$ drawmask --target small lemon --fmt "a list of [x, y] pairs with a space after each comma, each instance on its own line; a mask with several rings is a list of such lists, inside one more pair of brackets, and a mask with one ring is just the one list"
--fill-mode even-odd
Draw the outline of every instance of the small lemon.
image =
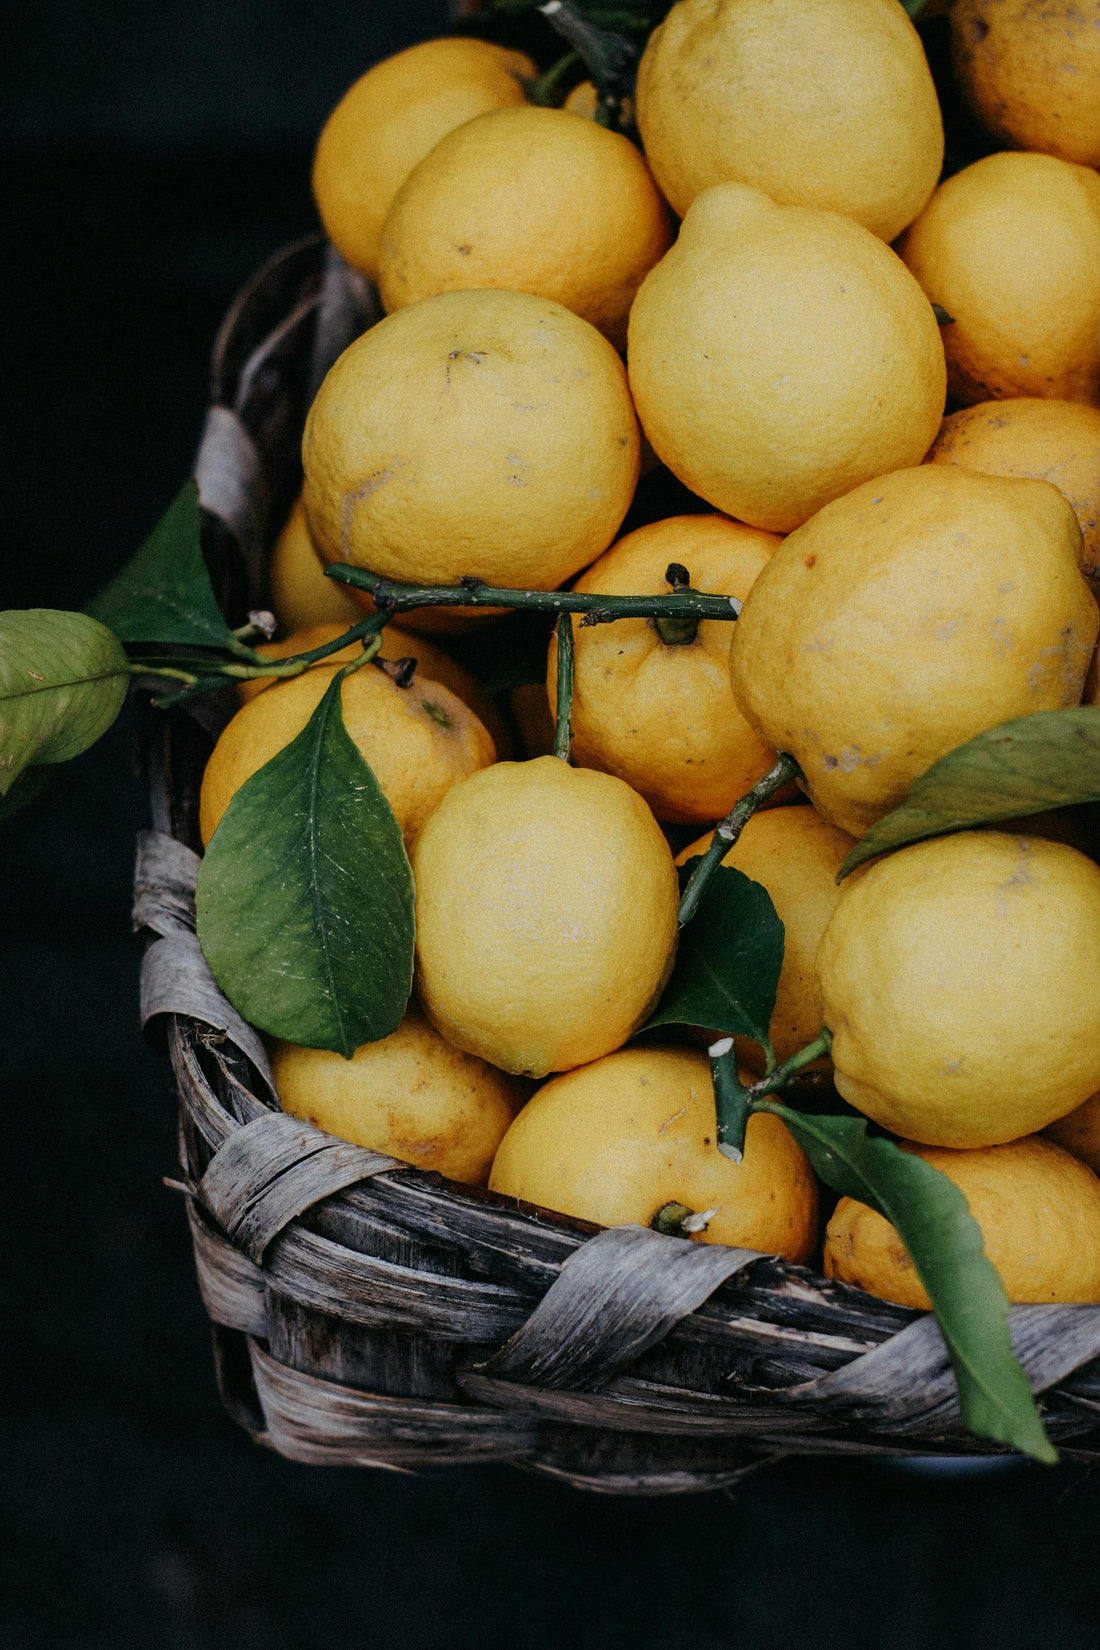
[[419, 43], [377, 64], [353, 84], [329, 116], [321, 132], [313, 165], [312, 185], [320, 216], [331, 241], [350, 266], [374, 278], [380, 230], [392, 199], [411, 170], [450, 131], [485, 111], [525, 102], [525, 80], [535, 79], [539, 70], [525, 54], [473, 38], [444, 38]]
[[678, 888], [671, 852], [647, 805], [623, 781], [545, 756], [525, 763], [500, 763], [456, 787], [421, 832], [412, 854], [416, 889], [418, 990], [426, 1014], [450, 1041], [508, 1071], [537, 1076], [583, 1064], [620, 1046], [646, 1018], [671, 972], [676, 947]]
[[[345, 730], [370, 766], [409, 843], [448, 789], [461, 779], [496, 760], [493, 741], [474, 713], [449, 689], [438, 683], [414, 681], [404, 689], [378, 668], [368, 664], [344, 680], [340, 695]], [[219, 738], [204, 772], [200, 800], [200, 829], [204, 844], [209, 842], [233, 795], [252, 775], [299, 734], [322, 699], [337, 668], [321, 663], [301, 675], [271, 686], [237, 712]]]
[[535, 1093], [503, 1138], [491, 1171], [490, 1189], [603, 1225], [649, 1224], [664, 1205], [672, 1201], [711, 1218], [699, 1239], [778, 1254], [791, 1261], [803, 1262], [813, 1248], [817, 1230], [817, 1189], [807, 1158], [778, 1118], [763, 1113], [749, 1118], [743, 1160], [737, 1165], [716, 1149], [714, 1095], [707, 1058], [699, 1051], [649, 1046], [618, 1051], [548, 1082]]
[[1100, 397], [1100, 179], [1094, 170], [1040, 154], [1000, 153], [982, 158], [945, 181], [899, 243], [899, 251], [927, 295], [953, 319], [942, 330], [951, 396], [964, 405], [1009, 397], [1045, 397], [1095, 404]]
[[553, 299], [593, 324], [619, 348], [625, 347], [628, 312], [642, 279], [667, 249], [671, 238], [668, 212], [639, 152], [627, 138], [590, 121], [579, 121], [565, 110], [528, 106], [497, 110], [472, 120], [449, 135], [414, 169], [394, 199], [382, 230], [379, 255], [379, 291], [388, 312], [440, 292], [470, 288], [509, 288]]
[[1100, 1175], [1100, 1092], [1096, 1092], [1065, 1116], [1048, 1125], [1043, 1132], [1046, 1137], [1065, 1149], [1095, 1172]]
[[1100, 972], [1086, 961], [1100, 954], [1100, 866], [1070, 847], [1042, 839], [983, 831], [945, 836], [907, 847], [873, 865], [845, 890], [820, 942], [816, 963], [824, 1021], [833, 1033], [834, 1082], [842, 1096], [874, 1121], [900, 1135], [930, 1144], [961, 1148], [999, 1144], [1036, 1131], [1072, 1111], [1100, 1087]]
[[457, 1049], [440, 1037], [416, 1010], [410, 1008], [398, 1029], [384, 1039], [359, 1046], [350, 1061], [330, 1051], [276, 1042], [270, 1062], [283, 1109], [333, 1135], [467, 1184], [483, 1184], [500, 1141], [520, 1103], [516, 1083], [487, 1063]]
[[[746, 723], [733, 700], [728, 668], [730, 624], [719, 620], [702, 621], [691, 638], [665, 641], [657, 621], [625, 618], [612, 624], [583, 627], [573, 618], [575, 674], [572, 707], [573, 757], [577, 764], [618, 775], [640, 793], [661, 821], [706, 823], [723, 816], [775, 761], [775, 754]], [[575, 584], [579, 591], [603, 594], [667, 594], [666, 574], [671, 562], [685, 566], [696, 589], [743, 599], [781, 540], [719, 515], [674, 517], [645, 526], [617, 541]], [[548, 687], [551, 706], [556, 696], [556, 643], [551, 642]]]
[[271, 607], [283, 630], [293, 632], [338, 622], [344, 630], [363, 619], [365, 610], [348, 587], [324, 576], [324, 567], [310, 534], [300, 494], [273, 546], [268, 566], [268, 588]]
[[857, 222], [836, 213], [778, 204], [749, 184], [726, 183], [699, 194], [687, 212], [677, 242], [643, 282], [631, 313], [628, 356], [631, 388], [645, 433], [659, 457], [681, 481], [717, 508], [755, 526], [787, 533], [827, 502], [871, 477], [922, 460], [940, 425], [946, 392], [943, 347], [932, 308], [896, 254]]
[[504, 587], [552, 589], [607, 548], [629, 505], [640, 466], [638, 430], [621, 361], [610, 344], [590, 325], [550, 300], [512, 291], [461, 291], [430, 297], [380, 321], [345, 351], [324, 380], [308, 416], [303, 442], [304, 496], [310, 528], [326, 561], [351, 561], [399, 582], [450, 584], [467, 574]]
[[[907, 1144], [907, 1148], [958, 1185], [982, 1234], [986, 1254], [1000, 1276], [1010, 1301], [1100, 1303], [1100, 1180], [1059, 1146], [1032, 1136], [1012, 1142], [963, 1152]], [[825, 1275], [855, 1285], [877, 1297], [929, 1311], [930, 1300], [894, 1227], [875, 1211], [854, 1199], [842, 1198], [828, 1224], [824, 1258]]]
[[824, 508], [781, 546], [756, 581], [733, 628], [730, 662], [736, 702], [761, 738], [797, 757], [808, 793], [825, 818], [856, 836], [902, 801], [912, 781], [945, 753], [987, 728], [1020, 715], [1078, 704], [1100, 621], [1097, 605], [1080, 571], [1081, 536], [1073, 510], [1049, 482], [996, 477], [941, 465], [926, 465], [877, 478]]

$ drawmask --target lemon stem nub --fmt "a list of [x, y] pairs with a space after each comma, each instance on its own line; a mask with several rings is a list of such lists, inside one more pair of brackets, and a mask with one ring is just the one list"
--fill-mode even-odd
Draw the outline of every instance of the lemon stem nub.
[[[663, 643], [670, 646], [689, 645], [695, 641], [699, 621], [696, 615], [657, 616], [653, 622]], [[674, 595], [690, 590], [690, 576], [686, 567], [676, 562], [669, 564], [666, 574], [666, 579]]]
[[754, 1084], [749, 1092], [750, 1099], [761, 1098], [773, 1090], [781, 1088], [793, 1077], [816, 1060], [829, 1055], [832, 1047], [832, 1034], [827, 1027], [823, 1027], [818, 1037], [814, 1041], [795, 1053]]
[[725, 856], [736, 843], [749, 819], [778, 791], [802, 771], [793, 757], [781, 751], [775, 764], [735, 805], [729, 814], [717, 825], [708, 849], [696, 864], [681, 898], [678, 919], [681, 927], [695, 914], [706, 888]]
[[561, 613], [555, 625], [557, 682], [555, 732], [553, 754], [568, 763], [570, 758], [571, 734], [571, 714], [574, 679], [574, 642], [572, 622], [569, 613]]

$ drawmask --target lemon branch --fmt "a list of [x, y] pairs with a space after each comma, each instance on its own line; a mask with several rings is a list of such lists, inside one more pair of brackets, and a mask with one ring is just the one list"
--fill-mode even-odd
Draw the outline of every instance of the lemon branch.
[[574, 639], [571, 617], [566, 613], [561, 613], [556, 624], [556, 709], [553, 754], [568, 763], [570, 757], [571, 735], [571, 715], [574, 680]]
[[453, 585], [413, 585], [390, 581], [368, 570], [338, 562], [326, 568], [326, 574], [339, 582], [369, 592], [378, 608], [391, 616], [414, 608], [462, 606], [508, 608], [582, 614], [582, 627], [629, 617], [733, 621], [740, 615], [741, 603], [738, 598], [677, 588], [664, 595], [616, 596], [574, 591], [544, 591], [491, 586], [476, 578], [465, 578]]
[[724, 1037], [709, 1047], [708, 1054], [715, 1097], [718, 1152], [739, 1164], [743, 1158], [750, 1092], [742, 1084], [737, 1070], [732, 1037]]
[[717, 826], [707, 851], [700, 859], [683, 893], [678, 914], [680, 925], [684, 925], [695, 913], [707, 886], [726, 854], [736, 842], [748, 821], [772, 796], [800, 774], [800, 768], [792, 756], [781, 752], [772, 768], [737, 802], [732, 810]]
[[755, 1082], [747, 1092], [747, 1100], [750, 1108], [755, 1101], [762, 1099], [770, 1093], [785, 1086], [792, 1078], [816, 1060], [829, 1055], [832, 1047], [832, 1035], [828, 1027], [823, 1027], [817, 1038], [811, 1043], [796, 1052], [770, 1072]]

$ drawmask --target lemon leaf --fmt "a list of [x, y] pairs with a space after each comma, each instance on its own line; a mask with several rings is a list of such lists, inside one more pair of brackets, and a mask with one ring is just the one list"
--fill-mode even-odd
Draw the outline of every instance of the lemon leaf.
[[[670, 981], [647, 1027], [674, 1024], [695, 1026], [729, 1035], [744, 1035], [767, 1047], [769, 1029], [783, 957], [785, 931], [765, 888], [733, 867], [719, 865], [694, 916], [681, 930], [676, 962]], [[697, 860], [691, 859], [680, 870], [681, 887], [685, 886]]]
[[80, 613], [45, 608], [0, 612], [0, 796], [5, 796], [27, 767], [65, 762], [93, 744], [113, 723], [125, 699], [130, 678], [127, 658], [116, 636], [96, 620]]
[[838, 883], [865, 860], [915, 841], [969, 827], [997, 823], [1054, 808], [1100, 800], [1100, 707], [1083, 706], [1037, 713], [1001, 724], [980, 734], [945, 755], [913, 782], [903, 803], [869, 829], [847, 854], [837, 875]]
[[198, 939], [222, 990], [241, 1015], [261, 1030], [294, 1043], [333, 1050], [349, 1059], [358, 1045], [389, 1035], [400, 1023], [411, 991], [414, 943], [413, 880], [400, 829], [374, 775], [343, 726], [338, 673], [302, 732], [237, 790], [214, 834], [199, 871], [196, 902]]
[[189, 479], [132, 559], [89, 604], [87, 611], [109, 627], [125, 642], [194, 645], [224, 647], [231, 639], [230, 629], [219, 609], [202, 555], [198, 490], [195, 481]]
[[985, 1254], [980, 1229], [970, 1214], [964, 1195], [954, 1183], [922, 1159], [899, 1148], [890, 1138], [869, 1134], [865, 1118], [806, 1114], [767, 1099], [751, 1102], [751, 1109], [779, 1116], [810, 1159], [815, 1172], [835, 1191], [871, 1206], [896, 1228], [933, 1305], [956, 1379], [962, 1418], [970, 1430], [1046, 1463], [1056, 1462], [1057, 1454], [1047, 1437], [1025, 1374], [1013, 1354], [1007, 1316], [1009, 1304], [999, 1275]]

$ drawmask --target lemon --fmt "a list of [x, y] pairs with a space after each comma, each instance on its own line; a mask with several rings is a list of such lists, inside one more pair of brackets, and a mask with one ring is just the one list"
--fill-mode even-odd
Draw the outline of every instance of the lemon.
[[[1045, 1140], [1029, 1137], [1011, 1143], [964, 1151], [906, 1146], [959, 1187], [982, 1234], [986, 1255], [999, 1273], [1010, 1301], [1021, 1303], [1063, 1302], [1100, 1303], [1100, 1180], [1067, 1152]], [[894, 1227], [875, 1211], [850, 1198], [842, 1198], [828, 1224], [824, 1258], [825, 1273], [899, 1304], [929, 1311], [930, 1300]]]
[[[823, 1022], [815, 969], [816, 951], [826, 926], [842, 897], [835, 879], [841, 864], [854, 839], [824, 821], [811, 806], [775, 807], [753, 815], [721, 863], [736, 869], [765, 888], [784, 927], [784, 953], [769, 1035], [777, 1060], [783, 1061], [816, 1038]], [[759, 1046], [747, 1039], [736, 1039], [738, 1056], [746, 1065], [759, 1066], [762, 1058]], [[681, 852], [676, 863], [681, 864], [706, 852], [712, 838], [708, 834]]]
[[310, 535], [300, 494], [283, 528], [276, 539], [268, 565], [268, 584], [271, 607], [282, 629], [293, 632], [338, 622], [344, 630], [363, 619], [364, 609], [347, 586], [325, 577], [324, 568]]
[[899, 244], [899, 252], [929, 297], [953, 318], [942, 330], [951, 396], [959, 403], [971, 404], [997, 398], [1030, 396], [1096, 403], [1100, 396], [1100, 180], [1095, 171], [1045, 155], [1000, 153], [984, 157], [945, 181]]
[[1100, 1174], [1100, 1092], [1092, 1095], [1067, 1115], [1048, 1125], [1044, 1132], [1046, 1137], [1065, 1149], [1096, 1173]]
[[943, 155], [943, 131], [935, 88], [918, 34], [894, 0], [680, 0], [651, 35], [637, 73], [637, 121], [648, 159], [673, 208], [682, 215], [700, 192], [723, 181], [752, 183], [780, 203], [825, 208], [848, 215], [890, 242], [921, 210], [938, 181]]
[[504, 1136], [491, 1171], [491, 1189], [602, 1225], [649, 1224], [664, 1205], [672, 1201], [711, 1218], [699, 1239], [778, 1254], [796, 1263], [806, 1259], [816, 1240], [817, 1190], [807, 1159], [779, 1119], [762, 1113], [749, 1118], [743, 1160], [737, 1165], [719, 1152], [715, 1143], [715, 1106], [708, 1061], [700, 1051], [648, 1046], [625, 1049], [551, 1080], [537, 1091]]
[[623, 781], [545, 756], [526, 763], [501, 763], [455, 787], [421, 833], [412, 854], [416, 889], [418, 991], [426, 1014], [450, 1042], [509, 1071], [536, 1076], [586, 1063], [620, 1046], [646, 1018], [671, 971], [676, 945], [677, 880], [670, 849], [646, 805]]
[[907, 847], [875, 864], [845, 890], [819, 944], [817, 970], [825, 1024], [832, 1030], [836, 1088], [844, 1098], [884, 1128], [928, 1144], [961, 1148], [999, 1144], [1038, 1130], [1070, 1112], [1100, 1088], [1100, 972], [1086, 962], [1100, 953], [1100, 867], [1071, 847], [1037, 838], [982, 831], [947, 836]]
[[[660, 820], [701, 824], [720, 818], [775, 762], [775, 752], [761, 741], [740, 714], [733, 699], [728, 670], [730, 624], [719, 620], [702, 621], [691, 640], [666, 642], [652, 619], [621, 619], [612, 624], [582, 627], [574, 616], [573, 758], [577, 764], [618, 775], [640, 793]], [[717, 515], [674, 517], [645, 526], [617, 541], [576, 583], [578, 591], [608, 594], [667, 594], [666, 572], [671, 562], [686, 566], [696, 589], [743, 599], [780, 541], [776, 537]], [[556, 643], [551, 644], [548, 688], [551, 706], [556, 696]]]
[[1094, 592], [1100, 589], [1100, 409], [1075, 402], [1034, 398], [1010, 398], [964, 408], [947, 417], [925, 462], [957, 465], [989, 474], [1044, 479], [1056, 485], [1075, 511], [1082, 534], [1082, 569]]
[[628, 350], [631, 387], [642, 426], [659, 457], [684, 483], [718, 509], [752, 525], [783, 533], [798, 526], [820, 507], [864, 480], [922, 459], [939, 428], [944, 406], [945, 370], [940, 331], [928, 302], [895, 253], [849, 217], [809, 208], [777, 205], [756, 187], [729, 182], [698, 195], [685, 216], [678, 241], [644, 281], [631, 313]]
[[667, 210], [638, 150], [625, 136], [561, 110], [526, 106], [483, 114], [450, 134], [414, 169], [395, 198], [382, 229], [379, 257], [379, 291], [388, 312], [443, 291], [471, 288], [509, 288], [553, 299], [593, 324], [619, 348], [625, 347], [628, 311], [643, 277], [668, 248], [671, 236]]
[[[345, 679], [340, 694], [345, 729], [371, 768], [409, 843], [452, 784], [496, 760], [492, 739], [473, 712], [443, 684], [415, 681], [404, 689], [370, 663]], [[237, 712], [220, 736], [204, 772], [200, 800], [200, 829], [204, 843], [208, 843], [234, 794], [252, 775], [299, 734], [322, 699], [337, 668], [321, 663], [301, 675], [271, 686]]]
[[326, 1050], [276, 1042], [270, 1062], [283, 1109], [341, 1138], [468, 1184], [484, 1184], [496, 1149], [518, 1106], [517, 1084], [484, 1061], [459, 1051], [439, 1036], [416, 1010], [410, 1008], [398, 1029], [384, 1039], [359, 1046], [350, 1060]]
[[1078, 704], [1100, 621], [1095, 602], [1079, 569], [1081, 537], [1074, 512], [1051, 483], [989, 476], [940, 465], [927, 465], [880, 477], [829, 505], [785, 541], [755, 582], [733, 631], [730, 663], [736, 703], [762, 738], [797, 757], [809, 795], [826, 819], [857, 836], [903, 799], [911, 782], [939, 757], [983, 730], [1020, 715]]
[[525, 81], [537, 77], [537, 68], [525, 54], [472, 38], [445, 38], [418, 43], [376, 65], [352, 85], [329, 116], [321, 132], [313, 165], [312, 185], [320, 216], [331, 241], [353, 269], [374, 278], [381, 225], [395, 193], [416, 164], [451, 130], [488, 110], [525, 102]]
[[607, 548], [630, 503], [640, 464], [638, 431], [622, 363], [610, 344], [591, 325], [549, 300], [511, 291], [462, 291], [431, 297], [384, 319], [349, 347], [326, 376], [308, 416], [303, 442], [304, 494], [309, 525], [325, 559], [350, 561], [402, 582], [449, 584], [468, 574], [507, 587], [552, 589]]
[[956, 0], [950, 13], [952, 51], [956, 79], [980, 120], [1001, 141], [1014, 148], [1033, 150], [1092, 167], [1100, 166], [1100, 31], [1095, 0], [1044, 0], [1040, 6], [1029, 0]]

